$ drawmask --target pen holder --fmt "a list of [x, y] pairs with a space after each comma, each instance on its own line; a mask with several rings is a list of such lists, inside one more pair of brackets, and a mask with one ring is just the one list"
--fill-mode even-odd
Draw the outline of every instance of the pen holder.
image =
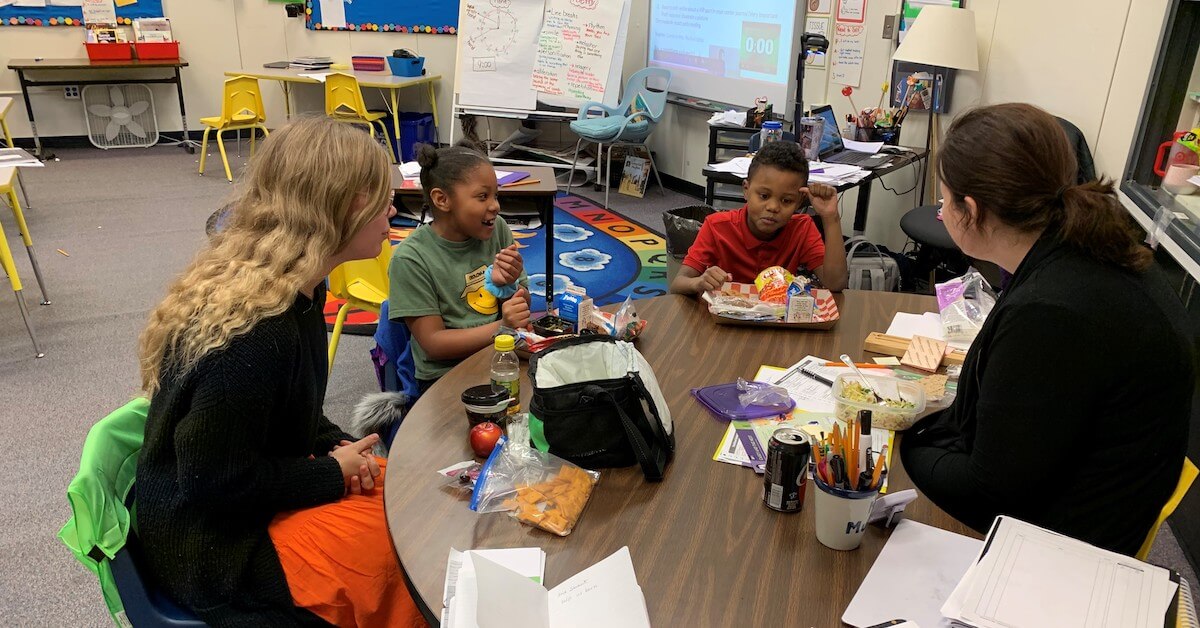
[[898, 146], [901, 126], [883, 127], [873, 127], [855, 127], [855, 140], [869, 142], [882, 142], [886, 145]]
[[816, 534], [818, 541], [831, 549], [842, 551], [858, 549], [866, 529], [873, 504], [878, 495], [879, 490], [855, 491], [841, 489], [827, 485], [818, 477], [814, 477], [814, 483], [818, 489], [815, 493], [815, 514]]

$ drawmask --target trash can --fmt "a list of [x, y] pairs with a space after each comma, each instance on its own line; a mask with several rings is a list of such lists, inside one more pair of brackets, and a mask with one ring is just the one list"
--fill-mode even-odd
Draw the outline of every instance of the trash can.
[[[400, 138], [391, 137], [393, 149], [402, 162], [415, 161], [417, 144], [431, 144], [436, 146], [437, 137], [432, 114], [416, 112], [399, 112], [400, 126]], [[389, 138], [394, 132], [394, 128], [391, 114], [387, 112], [380, 112], [387, 114], [383, 120], [388, 132]]]
[[663, 217], [666, 238], [667, 264], [668, 283], [674, 279], [689, 249], [694, 242], [705, 219], [710, 215], [718, 211], [709, 205], [693, 205], [665, 211]]

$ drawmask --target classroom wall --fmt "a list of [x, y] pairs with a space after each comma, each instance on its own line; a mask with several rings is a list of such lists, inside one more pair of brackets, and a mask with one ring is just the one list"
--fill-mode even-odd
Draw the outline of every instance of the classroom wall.
[[[326, 55], [346, 64], [356, 54], [387, 55], [395, 48], [408, 48], [425, 57], [427, 71], [443, 75], [436, 92], [444, 134], [449, 129], [443, 125], [450, 120], [456, 45], [456, 36], [390, 33], [315, 32], [305, 29], [303, 18], [287, 18], [283, 5], [260, 0], [236, 0], [214, 1], [164, 0], [165, 13], [171, 18], [177, 39], [182, 42], [181, 54], [191, 65], [183, 70], [184, 87], [189, 129], [200, 129], [199, 118], [219, 114], [224, 71], [242, 68], [261, 68], [263, 63], [305, 55]], [[5, 67], [11, 58], [84, 56], [82, 28], [10, 27], [0, 27], [0, 67]], [[87, 134], [81, 102], [64, 100], [61, 89], [47, 89], [31, 91], [40, 136], [75, 136]], [[152, 85], [159, 123], [163, 133], [178, 132], [181, 127], [174, 85]], [[269, 125], [281, 124], [284, 117], [282, 91], [277, 83], [263, 83]], [[429, 111], [425, 88], [401, 91], [401, 110]], [[300, 86], [294, 93], [301, 109], [321, 109], [322, 96], [319, 86]], [[16, 137], [31, 136], [23, 102], [19, 98], [8, 120]], [[19, 95], [19, 85], [15, 71], [0, 71], [0, 94]], [[384, 103], [379, 93], [367, 90], [368, 104], [374, 108]]]

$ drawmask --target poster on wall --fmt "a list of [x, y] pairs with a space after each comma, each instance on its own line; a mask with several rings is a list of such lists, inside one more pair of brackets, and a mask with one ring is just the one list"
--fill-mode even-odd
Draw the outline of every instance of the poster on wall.
[[[418, 1], [378, 0], [306, 0], [307, 15], [306, 27], [311, 30], [420, 33], [439, 34], [454, 34], [458, 31], [459, 0], [422, 0]], [[498, 4], [508, 4], [502, 0], [498, 0]]]
[[866, 0], [839, 0], [836, 20], [840, 22], [848, 22], [861, 24], [865, 21], [866, 9]]
[[[936, 113], [946, 113], [949, 103], [949, 95], [953, 90], [955, 70], [908, 62], [896, 61], [892, 67], [890, 105], [897, 109], [906, 102], [911, 110], [924, 111], [932, 109]], [[936, 82], [937, 88], [936, 93], [932, 90]]]
[[552, 97], [563, 97], [579, 101], [592, 101], [603, 102], [611, 64], [620, 28], [622, 11], [625, 3], [615, 0], [546, 0], [542, 27], [538, 42], [531, 83], [534, 90]]
[[830, 82], [856, 87], [860, 85], [866, 38], [865, 26], [861, 24], [856, 24], [837, 22], [834, 27], [835, 32], [830, 53]]
[[[829, 27], [830, 23], [827, 18], [819, 17], [807, 17], [805, 24], [805, 34], [819, 34], [829, 39], [830, 37]], [[827, 64], [826, 53], [820, 52], [810, 52], [806, 57], [805, 63], [806, 67], [811, 68], [820, 69], [825, 68]]]
[[456, 77], [460, 90], [459, 104], [530, 110], [535, 110], [537, 102], [537, 92], [530, 84], [545, 5], [544, 0], [462, 0], [458, 24], [458, 67]]
[[[15, 2], [0, 1], [0, 28], [12, 26], [65, 26], [80, 27], [84, 25], [84, 0], [19, 0]], [[104, 12], [107, 17], [110, 10], [115, 13], [116, 24], [130, 25], [134, 19], [143, 18], [165, 17], [162, 0], [139, 0], [133, 3], [122, 0], [117, 0], [114, 8], [114, 0], [107, 0], [107, 6], [102, 8], [97, 3], [96, 8]]]
[[117, 25], [116, 8], [112, 0], [82, 0], [82, 14], [84, 23], [88, 25]]
[[808, 0], [807, 5], [807, 14], [814, 14], [827, 15], [831, 13], [834, 0]]

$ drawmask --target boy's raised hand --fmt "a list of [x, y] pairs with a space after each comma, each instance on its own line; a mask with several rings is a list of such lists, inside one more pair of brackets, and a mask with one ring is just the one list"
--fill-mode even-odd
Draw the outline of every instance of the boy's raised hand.
[[523, 271], [523, 260], [515, 243], [500, 251], [495, 257], [492, 269], [492, 282], [497, 286], [510, 285], [519, 279]]
[[701, 292], [719, 289], [723, 284], [732, 280], [731, 275], [727, 272], [716, 266], [712, 266], [697, 278], [697, 284]]
[[501, 306], [502, 320], [503, 325], [515, 329], [525, 329], [529, 327], [531, 319], [529, 292], [525, 287], [521, 287], [512, 297], [503, 302]]
[[801, 194], [807, 196], [811, 201], [812, 206], [815, 212], [822, 218], [839, 218], [837, 196], [836, 189], [826, 184], [813, 182], [807, 186], [800, 189]]

